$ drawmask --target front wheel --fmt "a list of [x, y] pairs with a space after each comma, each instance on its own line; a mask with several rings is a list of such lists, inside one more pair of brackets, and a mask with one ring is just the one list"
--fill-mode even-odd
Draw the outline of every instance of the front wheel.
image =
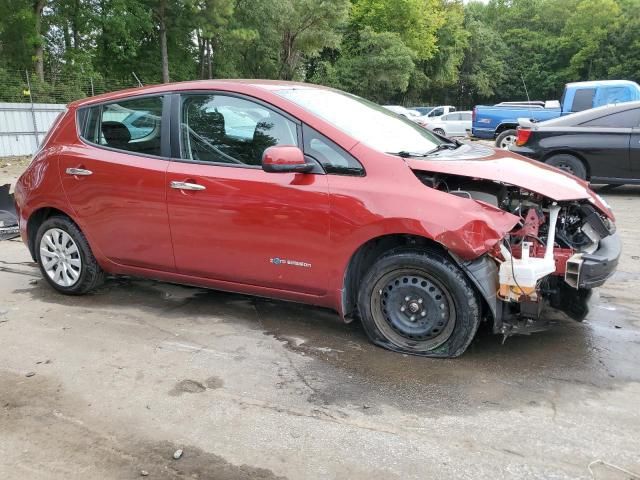
[[446, 132], [442, 129], [440, 128], [436, 128], [432, 131], [435, 133], [442, 136], [446, 136]]
[[53, 288], [62, 293], [72, 295], [80, 295], [88, 292], [102, 283], [104, 275], [94, 256], [86, 239], [81, 231], [69, 218], [61, 216], [53, 216], [44, 221], [37, 231], [35, 244], [36, 256], [43, 277]]
[[507, 149], [514, 144], [516, 139], [517, 133], [515, 129], [510, 129], [504, 131], [498, 135], [495, 143], [496, 147], [503, 149]]
[[465, 351], [475, 335], [480, 321], [480, 308], [476, 293], [463, 272], [442, 253], [429, 251], [403, 251], [381, 258], [365, 275], [360, 288], [358, 306], [364, 328], [373, 343], [395, 351], [418, 355], [437, 357], [457, 357]]

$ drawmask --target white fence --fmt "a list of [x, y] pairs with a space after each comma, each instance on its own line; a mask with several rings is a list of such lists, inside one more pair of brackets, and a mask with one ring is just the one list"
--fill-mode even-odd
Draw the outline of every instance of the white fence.
[[58, 115], [65, 110], [66, 106], [62, 104], [14, 103], [0, 103], [0, 157], [10, 156], [27, 155], [33, 154]]

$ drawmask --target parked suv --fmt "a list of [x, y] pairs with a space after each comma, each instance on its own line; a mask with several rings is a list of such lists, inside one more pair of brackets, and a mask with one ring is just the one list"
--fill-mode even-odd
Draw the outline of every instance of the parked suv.
[[[16, 186], [15, 195], [21, 235], [47, 282], [58, 292], [74, 295], [88, 293], [101, 283], [105, 274], [127, 274], [324, 306], [336, 310], [346, 321], [359, 318], [373, 343], [403, 353], [452, 358], [464, 352], [484, 319], [496, 333], [507, 335], [537, 328], [543, 305], [558, 309], [579, 320], [585, 316], [590, 289], [603, 283], [615, 270], [620, 248], [610, 209], [585, 183], [556, 169], [502, 150], [448, 141], [375, 104], [340, 91], [304, 84], [258, 80], [192, 82], [149, 87], [103, 95], [72, 103], [53, 128]], [[136, 131], [125, 118], [136, 118]]]

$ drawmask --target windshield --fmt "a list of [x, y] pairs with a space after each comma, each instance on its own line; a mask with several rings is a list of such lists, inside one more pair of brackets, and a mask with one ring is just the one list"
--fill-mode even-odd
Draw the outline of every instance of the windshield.
[[389, 153], [409, 152], [421, 154], [431, 151], [436, 147], [444, 142], [429, 131], [413, 122], [398, 115], [376, 104], [345, 92], [312, 88], [299, 87], [290, 89], [278, 90], [277, 94], [292, 101], [305, 109], [330, 123], [355, 139], [379, 151]]

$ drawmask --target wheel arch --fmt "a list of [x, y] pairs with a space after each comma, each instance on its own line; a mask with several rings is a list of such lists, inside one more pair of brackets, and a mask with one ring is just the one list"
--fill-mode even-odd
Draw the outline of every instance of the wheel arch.
[[518, 125], [518, 123], [511, 123], [505, 122], [507, 123], [502, 123], [497, 126], [495, 132], [494, 136], [495, 138], [505, 131], [511, 129], [517, 129]]
[[34, 261], [36, 261], [35, 248], [36, 235], [39, 228], [42, 223], [49, 218], [57, 215], [66, 217], [77, 225], [77, 224], [67, 212], [54, 207], [42, 207], [32, 212], [27, 221], [27, 242], [29, 251]]
[[378, 236], [370, 239], [358, 247], [355, 252], [351, 255], [344, 273], [341, 294], [340, 314], [345, 321], [350, 322], [356, 317], [357, 309], [358, 288], [364, 275], [379, 258], [394, 251], [407, 250], [436, 251], [447, 256], [454, 264], [458, 265], [470, 281], [481, 302], [482, 307], [485, 312], [490, 312], [495, 319], [496, 313], [495, 307], [492, 303], [491, 295], [483, 290], [469, 270], [460, 260], [454, 256], [441, 244], [430, 238], [412, 234], [403, 234], [397, 233]]

